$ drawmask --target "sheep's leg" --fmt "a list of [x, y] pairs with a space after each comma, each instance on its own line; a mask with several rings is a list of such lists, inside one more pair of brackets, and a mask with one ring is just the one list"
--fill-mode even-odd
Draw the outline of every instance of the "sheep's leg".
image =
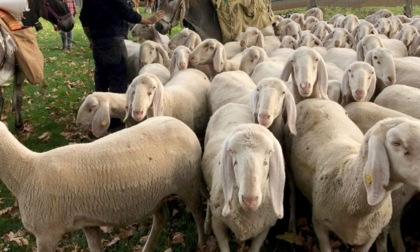
[[394, 251], [397, 251], [402, 252], [406, 251], [405, 245], [403, 239], [401, 232], [400, 222], [401, 218], [401, 215], [399, 215], [399, 217], [395, 220], [391, 224], [389, 232], [391, 241]]
[[14, 78], [14, 88], [13, 103], [13, 107], [15, 115], [15, 127], [20, 129], [23, 125], [21, 112], [23, 99], [22, 96], [22, 88], [25, 77], [24, 73], [16, 66]]
[[169, 216], [169, 211], [166, 204], [165, 203], [158, 209], [157, 209], [153, 216], [153, 221], [152, 228], [146, 243], [142, 251], [145, 252], [152, 251], [155, 247], [158, 240], [160, 234], [164, 227], [165, 223], [166, 223]]
[[376, 247], [376, 251], [379, 252], [386, 252], [387, 250], [387, 243], [388, 237], [389, 231], [388, 233], [389, 226], [386, 226], [379, 235], [376, 239], [376, 243], [375, 241]]
[[87, 239], [89, 250], [93, 252], [98, 252], [102, 251], [102, 246], [100, 238], [100, 234], [99, 227], [87, 227], [83, 229], [83, 230]]
[[216, 237], [219, 247], [221, 252], [228, 252], [230, 251], [229, 244], [229, 239], [227, 231], [227, 227], [217, 218], [213, 218], [212, 221], [212, 228]]
[[202, 209], [201, 204], [200, 193], [199, 189], [195, 189], [193, 184], [192, 190], [188, 191], [188, 195], [182, 193], [179, 193], [179, 197], [185, 202], [186, 206], [192, 214], [196, 225], [198, 236], [198, 246], [200, 249], [204, 247], [205, 240], [204, 231], [204, 221], [202, 215]]
[[252, 239], [252, 243], [250, 249], [249, 248], [248, 252], [256, 252], [260, 251], [261, 246], [262, 246], [264, 241], [267, 236], [268, 232], [269, 232], [270, 228], [268, 228], [262, 232], [261, 233], [261, 234], [256, 237]]
[[212, 217], [210, 203], [208, 199], [207, 201], [207, 206], [205, 222], [204, 229], [205, 234], [210, 235], [212, 230], [211, 229], [211, 221]]
[[55, 250], [57, 246], [62, 235], [62, 233], [47, 233], [49, 234], [41, 235], [36, 235], [37, 251], [40, 252], [55, 252]]
[[290, 213], [288, 227], [288, 231], [294, 233], [296, 233], [296, 187], [293, 178], [292, 173], [287, 167], [286, 169], [286, 174], [288, 182], [289, 190], [289, 195]]
[[329, 240], [329, 232], [328, 228], [323, 225], [314, 219], [313, 222], [313, 224], [314, 230], [319, 242], [320, 250], [322, 252], [331, 252], [332, 250]]
[[369, 252], [370, 249], [374, 242], [375, 242], [376, 238], [374, 238], [364, 244], [355, 248], [354, 251], [355, 252]]

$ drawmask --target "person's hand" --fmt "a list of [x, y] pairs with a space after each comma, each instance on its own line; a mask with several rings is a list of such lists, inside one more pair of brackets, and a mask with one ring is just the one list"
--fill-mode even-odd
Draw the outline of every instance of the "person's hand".
[[151, 23], [153, 24], [159, 21], [164, 17], [165, 13], [163, 10], [160, 10], [158, 11], [151, 17], [150, 18]]

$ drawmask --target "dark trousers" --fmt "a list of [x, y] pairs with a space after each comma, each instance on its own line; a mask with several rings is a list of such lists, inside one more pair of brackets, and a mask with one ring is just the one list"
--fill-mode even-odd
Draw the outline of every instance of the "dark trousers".
[[127, 53], [124, 41], [122, 37], [120, 38], [93, 39], [93, 55], [95, 63], [95, 91], [106, 92], [125, 93], [126, 91], [128, 82], [127, 77]]

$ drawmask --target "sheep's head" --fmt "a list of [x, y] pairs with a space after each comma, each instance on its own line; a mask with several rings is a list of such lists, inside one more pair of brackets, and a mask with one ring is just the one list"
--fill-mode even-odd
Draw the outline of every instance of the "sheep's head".
[[368, 52], [374, 49], [378, 48], [382, 48], [384, 47], [382, 42], [378, 36], [374, 35], [368, 35], [362, 39], [357, 45], [356, 50], [357, 54], [357, 58], [359, 61], [363, 61], [365, 58]]
[[238, 199], [241, 207], [246, 210], [256, 211], [260, 206], [263, 197], [268, 197], [267, 193], [267, 189], [269, 189], [274, 210], [279, 219], [283, 217], [283, 194], [285, 178], [284, 167], [284, 162], [281, 147], [278, 141], [266, 128], [256, 124], [243, 124], [234, 130], [230, 136], [223, 144], [221, 166], [223, 177], [222, 185], [225, 198], [225, 205], [222, 212], [223, 216], [227, 216], [231, 210], [231, 201], [233, 197], [234, 186], [237, 185], [238, 189]]
[[319, 53], [312, 49], [307, 47], [300, 47], [289, 57], [283, 70], [280, 77], [284, 81], [288, 81], [290, 75], [292, 75], [292, 80], [295, 88], [297, 87], [299, 93], [302, 97], [306, 98], [311, 96], [316, 85], [317, 90], [321, 98], [328, 99], [327, 91], [328, 89], [328, 80], [326, 68], [323, 59]]
[[312, 28], [320, 21], [315, 17], [312, 16], [308, 17], [305, 21], [305, 30], [312, 30]]
[[364, 21], [363, 21], [359, 23], [353, 31], [352, 34], [353, 38], [354, 36], [355, 44], [356, 44], [366, 36], [369, 35], [377, 35], [378, 33], [377, 29], [371, 23]]
[[351, 95], [355, 101], [369, 101], [373, 95], [375, 90], [376, 84], [376, 79], [375, 72], [374, 68], [370, 65], [364, 62], [355, 62], [349, 66], [344, 74], [342, 82], [342, 87], [341, 89], [343, 97], [343, 105], [348, 104], [348, 99]]
[[190, 49], [184, 46], [178, 46], [175, 50], [171, 60], [170, 69], [171, 76], [172, 75], [178, 71], [187, 69], [188, 67], [189, 57], [191, 53]]
[[264, 46], [264, 37], [260, 30], [258, 28], [254, 27], [247, 27], [245, 31], [241, 36], [241, 38], [239, 41], [240, 45], [242, 48], [246, 48], [252, 46], [258, 46], [263, 48]]
[[296, 119], [296, 111], [295, 100], [289, 89], [281, 79], [270, 77], [262, 80], [258, 83], [251, 96], [251, 102], [250, 102], [252, 113], [254, 114], [255, 122], [267, 128], [271, 126], [277, 117], [281, 116], [284, 109], [287, 113], [288, 123], [289, 128], [292, 134], [296, 135], [296, 129], [295, 125]]
[[167, 64], [169, 62], [169, 58], [168, 54], [163, 48], [161, 45], [153, 41], [148, 40], [143, 43], [140, 47], [140, 66], [142, 67], [145, 65], [153, 63]]
[[131, 31], [131, 35], [135, 37], [141, 37], [142, 39], [149, 40], [154, 38], [153, 33], [153, 25], [147, 24], [135, 24]]
[[158, 116], [163, 115], [162, 109], [163, 103], [163, 86], [159, 79], [155, 75], [147, 73], [143, 73], [135, 78], [130, 85], [127, 90], [127, 101], [128, 113], [131, 113], [132, 118], [137, 121], [142, 121], [146, 116], [150, 109], [154, 116]]
[[292, 20], [300, 26], [300, 28], [303, 28], [304, 27], [304, 23], [305, 19], [304, 14], [300, 13], [293, 13], [290, 17], [291, 21]]
[[252, 47], [245, 49], [242, 56], [239, 69], [243, 71], [249, 75], [251, 75], [256, 65], [267, 60], [267, 56], [263, 48], [252, 46]]
[[418, 38], [419, 35], [417, 29], [413, 26], [407, 25], [403, 27], [403, 28], [398, 34], [396, 38], [397, 39], [404, 43], [407, 47], [408, 46], [413, 42], [414, 38]]
[[109, 102], [101, 98], [101, 92], [94, 92], [86, 97], [83, 103], [80, 107], [78, 111], [76, 122], [77, 127], [84, 131], [89, 129], [89, 127], [92, 127], [92, 131], [95, 136], [98, 137], [104, 134], [109, 127], [110, 121]]
[[306, 34], [302, 36], [298, 42], [298, 47], [305, 46], [309, 47], [322, 46], [322, 43], [315, 35], [311, 34]]
[[395, 64], [393, 56], [391, 51], [387, 49], [383, 48], [377, 48], [368, 52], [364, 60], [375, 68], [376, 78], [380, 80], [385, 86], [388, 86], [394, 84], [396, 80], [396, 75]]
[[358, 17], [352, 14], [350, 14], [345, 17], [342, 22], [342, 27], [346, 29], [347, 31], [351, 33], [354, 29], [359, 23], [359, 21]]
[[192, 66], [207, 64], [213, 64], [214, 68], [217, 72], [221, 72], [225, 66], [226, 60], [226, 54], [223, 46], [220, 42], [215, 39], [206, 39], [196, 47], [190, 55], [189, 62]]
[[354, 39], [352, 35], [346, 30], [348, 29], [340, 28], [335, 28], [334, 30], [323, 39], [323, 44], [329, 43], [332, 44], [332, 47], [342, 48], [346, 48], [347, 44], [351, 47], [352, 47], [354, 43]]
[[192, 31], [187, 28], [185, 28], [179, 32], [172, 37], [168, 44], [168, 48], [171, 50], [175, 50], [175, 48], [181, 45], [185, 46], [192, 50], [200, 43], [201, 43], [201, 39], [198, 34], [193, 31]]
[[287, 36], [283, 36], [280, 46], [280, 48], [287, 48], [296, 49], [297, 47], [297, 43], [296, 39], [293, 38], [293, 37], [286, 35]]
[[313, 8], [312, 8], [306, 11], [305, 16], [304, 14], [304, 18], [307, 20], [309, 17], [313, 17], [317, 18], [317, 19], [322, 21], [323, 19], [323, 13], [321, 9], [315, 7]]
[[380, 18], [375, 24], [374, 26], [378, 32], [378, 33], [387, 35], [390, 31], [391, 23], [389, 19], [387, 18]]
[[364, 169], [363, 176], [364, 184], [367, 191], [367, 200], [370, 205], [376, 205], [383, 200], [386, 195], [387, 188], [394, 188], [400, 183], [404, 183], [420, 189], [420, 171], [419, 167], [420, 159], [420, 122], [404, 118], [394, 118], [383, 120], [374, 125], [366, 134], [360, 153], [367, 157]]

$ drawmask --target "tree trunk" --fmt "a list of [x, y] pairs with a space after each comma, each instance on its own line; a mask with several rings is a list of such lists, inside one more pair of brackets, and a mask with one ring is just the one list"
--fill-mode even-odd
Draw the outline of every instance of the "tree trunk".
[[316, 3], [315, 0], [308, 0], [308, 4], [307, 9], [312, 9], [310, 8], [316, 7]]
[[405, 15], [410, 18], [412, 17], [412, 0], [406, 0], [406, 5], [404, 7], [404, 15]]

